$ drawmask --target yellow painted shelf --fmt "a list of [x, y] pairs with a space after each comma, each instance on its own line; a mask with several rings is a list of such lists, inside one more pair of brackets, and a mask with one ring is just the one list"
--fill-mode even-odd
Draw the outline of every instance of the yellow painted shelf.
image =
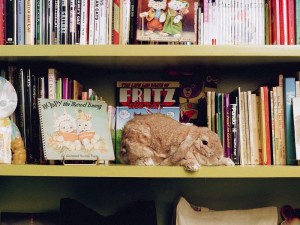
[[61, 177], [103, 177], [126, 178], [300, 178], [300, 166], [237, 166], [233, 167], [217, 166], [207, 167], [203, 166], [198, 172], [187, 172], [181, 167], [177, 166], [173, 167], [169, 166], [155, 166], [151, 167], [145, 166], [111, 165], [64, 165], [0, 165], [0, 176], [18, 176]]
[[[251, 46], [199, 46], [193, 45], [189, 46], [183, 45], [126, 45], [122, 46], [118, 45], [98, 45], [94, 46], [84, 45], [28, 45], [18, 46], [4, 45], [0, 47], [0, 60], [3, 61], [35, 60], [56, 61], [112, 66], [131, 65], [147, 65], [156, 66], [168, 64], [175, 65], [179, 63], [188, 63], [192, 65], [200, 61], [205, 64], [234, 65], [267, 63], [286, 62], [300, 62], [300, 46]], [[163, 56], [164, 60], [161, 59]]]

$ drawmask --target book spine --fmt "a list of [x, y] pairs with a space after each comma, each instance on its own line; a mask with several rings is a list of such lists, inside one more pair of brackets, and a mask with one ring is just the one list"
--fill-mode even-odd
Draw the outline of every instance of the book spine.
[[6, 18], [5, 20], [6, 24], [5, 26], [6, 30], [5, 34], [6, 32], [5, 44], [8, 45], [12, 45], [16, 44], [15, 29], [15, 9], [15, 0], [6, 0]]
[[69, 99], [69, 87], [70, 89], [69, 84], [69, 78], [63, 78], [62, 83], [62, 98], [65, 99]]
[[33, 45], [35, 44], [34, 35], [35, 32], [34, 27], [35, 21], [34, 23], [35, 7], [34, 0], [25, 0], [25, 44], [28, 45]]
[[80, 34], [80, 43], [81, 45], [85, 45], [88, 44], [88, 29], [89, 25], [88, 20], [89, 22], [89, 16], [88, 18], [89, 12], [88, 14], [89, 7], [88, 0], [81, 0], [81, 24], [80, 29], [81, 27]]
[[25, 117], [26, 119], [25, 106], [25, 76], [23, 68], [19, 69], [17, 77], [17, 86], [15, 87], [17, 91], [18, 101], [16, 112], [17, 117], [16, 119], [16, 123], [19, 129], [24, 142], [25, 149], [27, 149], [27, 145], [26, 130], [26, 124]]
[[293, 107], [293, 119], [294, 123], [295, 137], [295, 142], [296, 160], [299, 161], [300, 159], [300, 98], [298, 97], [294, 98], [293, 99], [293, 103], [292, 101]]
[[93, 42], [96, 46], [97, 45], [99, 44], [100, 34], [100, 30], [99, 32], [100, 26], [99, 22], [100, 16], [100, 0], [95, 0], [94, 18], [94, 38]]
[[25, 85], [26, 85], [25, 92], [26, 90], [25, 97], [25, 103], [26, 118], [25, 116], [26, 124], [26, 135], [27, 141], [26, 139], [27, 147], [26, 145], [27, 161], [28, 163], [32, 163], [33, 161], [34, 156], [33, 149], [33, 134], [32, 136], [33, 129], [32, 124], [33, 120], [32, 113], [32, 91], [31, 70], [29, 69], [26, 70]]
[[[113, 38], [112, 40], [112, 44], [118, 45], [120, 40], [120, 36], [119, 38], [120, 32], [120, 0], [113, 0], [113, 29], [112, 34]], [[141, 2], [140, 0], [138, 1]]]
[[81, 0], [75, 0], [76, 2], [76, 33], [75, 42], [76, 44], [80, 44], [80, 39], [81, 33], [80, 35], [81, 27]]
[[288, 27], [288, 44], [291, 45], [295, 45], [295, 0], [287, 0], [288, 15], [288, 19], [287, 23]]
[[56, 99], [62, 99], [62, 78], [57, 78], [56, 83]]
[[72, 95], [72, 99], [77, 100], [81, 99], [82, 97], [82, 92], [83, 88], [82, 84], [77, 81], [78, 80], [73, 80]]
[[49, 68], [48, 71], [48, 98], [51, 99], [56, 99], [56, 84], [57, 74], [57, 70], [53, 68]]
[[47, 0], [47, 18], [48, 16], [47, 21], [47, 44], [51, 45], [54, 44], [54, 41], [52, 37], [52, 31], [54, 24], [52, 23], [53, 19], [53, 15], [54, 16], [52, 12], [54, 11], [52, 11], [53, 5], [53, 1], [51, 0]]
[[39, 132], [39, 120], [37, 103], [38, 93], [38, 78], [36, 75], [32, 75], [31, 79], [32, 89], [32, 119], [31, 134], [32, 148], [33, 158], [31, 163], [36, 164], [38, 164], [40, 161], [40, 151], [39, 144], [35, 144], [37, 143], [36, 140], [39, 140], [40, 136]]
[[[36, 21], [35, 26], [35, 36], [36, 40], [35, 44], [38, 45], [42, 44], [41, 36], [42, 32], [41, 33], [42, 19], [42, 13], [41, 15], [42, 11], [42, 7], [41, 9], [42, 5], [40, 4], [42, 4], [42, 0], [36, 0], [35, 10], [36, 12], [35, 23]], [[22, 0], [21, 1], [22, 3]], [[18, 34], [19, 36], [19, 33]]]
[[129, 40], [129, 44], [137, 44], [136, 38], [137, 24], [137, 20], [138, 16], [137, 13], [137, 2], [139, 1], [133, 1], [131, 0], [130, 3], [130, 27]]
[[95, 0], [90, 0], [89, 9], [88, 22], [89, 20], [88, 25], [89, 23], [88, 28], [88, 44], [90, 45], [94, 45], [94, 40], [95, 24]]
[[266, 160], [264, 163], [264, 164], [269, 165], [271, 165], [271, 138], [270, 123], [270, 119], [269, 100], [269, 91], [267, 86], [264, 86], [264, 100], [265, 114], [265, 118], [266, 140]]
[[5, 11], [6, 5], [5, 7], [6, 0], [0, 0], [0, 45], [4, 45], [5, 43]]
[[25, 27], [24, 19], [25, 15], [24, 2], [23, 0], [17, 0], [17, 44], [20, 45], [24, 45], [25, 43]]
[[231, 141], [231, 130], [230, 111], [229, 94], [225, 94], [224, 97], [225, 98], [224, 103], [224, 126], [225, 144], [225, 157], [232, 158]]
[[288, 43], [288, 16], [287, 1], [289, 0], [280, 0], [280, 16], [281, 14], [280, 21], [280, 44], [283, 45], [287, 45]]
[[99, 40], [99, 44], [107, 44], [107, 11], [107, 1], [105, 0], [100, 0], [99, 17], [99, 29], [100, 35]]
[[300, 43], [300, 0], [295, 0], [295, 18], [296, 18], [295, 22], [296, 38], [296, 44], [299, 45]]
[[271, 0], [271, 4], [272, 8], [271, 12], [272, 14], [272, 42], [270, 42], [274, 45], [279, 45], [280, 43], [280, 13], [279, 0]]
[[233, 162], [237, 165], [239, 165], [240, 161], [239, 159], [238, 142], [238, 119], [237, 104], [230, 104], [230, 108], [231, 126], [231, 139], [232, 157]]
[[54, 0], [54, 44], [61, 44], [61, 0]]
[[61, 44], [68, 44], [69, 25], [69, 0], [62, 0], [61, 15]]
[[285, 121], [285, 131], [286, 151], [286, 164], [289, 165], [295, 165], [296, 163], [295, 143], [294, 130], [293, 122], [292, 105], [292, 98], [295, 97], [295, 78], [293, 77], [288, 77], [284, 78], [284, 105], [285, 113], [284, 111]]
[[76, 42], [76, 1], [74, 0], [70, 0], [70, 4], [69, 17], [69, 44], [70, 44], [74, 45]]

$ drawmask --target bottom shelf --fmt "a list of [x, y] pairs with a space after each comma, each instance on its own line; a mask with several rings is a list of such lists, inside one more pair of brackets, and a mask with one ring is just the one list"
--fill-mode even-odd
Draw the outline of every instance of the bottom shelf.
[[134, 203], [139, 200], [151, 200], [155, 201], [158, 221], [158, 225], [170, 224], [173, 208], [173, 204], [180, 195], [184, 196], [189, 202], [216, 210], [241, 209], [245, 209], [269, 206], [275, 206], [279, 208], [286, 203], [296, 207], [300, 207], [300, 179], [294, 178], [201, 178], [197, 179], [191, 178], [159, 178], [107, 177], [55, 177], [33, 176], [0, 176], [0, 211], [13, 212], [40, 212], [55, 211], [59, 210], [60, 204], [60, 199], [69, 197], [79, 201], [103, 215], [110, 215], [122, 208]]

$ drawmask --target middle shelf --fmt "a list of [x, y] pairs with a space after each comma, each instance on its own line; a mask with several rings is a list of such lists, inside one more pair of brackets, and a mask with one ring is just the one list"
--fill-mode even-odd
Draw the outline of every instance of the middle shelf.
[[97, 177], [126, 178], [300, 178], [300, 167], [296, 166], [232, 166], [234, 167], [226, 166], [203, 166], [196, 172], [186, 172], [183, 167], [177, 166], [139, 166], [117, 165], [93, 165], [95, 166], [87, 165], [0, 165], [0, 176], [20, 176], [43, 177]]

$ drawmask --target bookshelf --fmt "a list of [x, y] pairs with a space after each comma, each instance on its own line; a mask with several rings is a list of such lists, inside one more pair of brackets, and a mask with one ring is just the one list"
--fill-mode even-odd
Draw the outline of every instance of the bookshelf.
[[[195, 204], [199, 204], [216, 210], [237, 209], [275, 205], [279, 208], [284, 204], [290, 204], [299, 208], [300, 167], [294, 166], [267, 166], [203, 167], [196, 173], [185, 172], [182, 167], [147, 167], [116, 165], [82, 166], [33, 165], [0, 165], [0, 211], [42, 212], [59, 209], [59, 199], [66, 197], [72, 197], [103, 214], [109, 214], [115, 212], [119, 207], [123, 207], [140, 199], [155, 200], [156, 204], [159, 225], [170, 224], [173, 201], [181, 194]], [[36, 68], [43, 67], [55, 66], [79, 77], [85, 72], [91, 76], [84, 76], [85, 84], [94, 84], [97, 89], [103, 91], [108, 103], [113, 104], [114, 100], [114, 81], [120, 80], [153, 79], [165, 79], [162, 75], [169, 67], [179, 67], [183, 69], [198, 70], [215, 73], [220, 77], [220, 91], [226, 91], [239, 85], [252, 89], [261, 83], [277, 76], [279, 72], [287, 73], [299, 70], [300, 54], [300, 46], [162, 46], [75, 46], [0, 46], [0, 66], [20, 64], [27, 64]]]

